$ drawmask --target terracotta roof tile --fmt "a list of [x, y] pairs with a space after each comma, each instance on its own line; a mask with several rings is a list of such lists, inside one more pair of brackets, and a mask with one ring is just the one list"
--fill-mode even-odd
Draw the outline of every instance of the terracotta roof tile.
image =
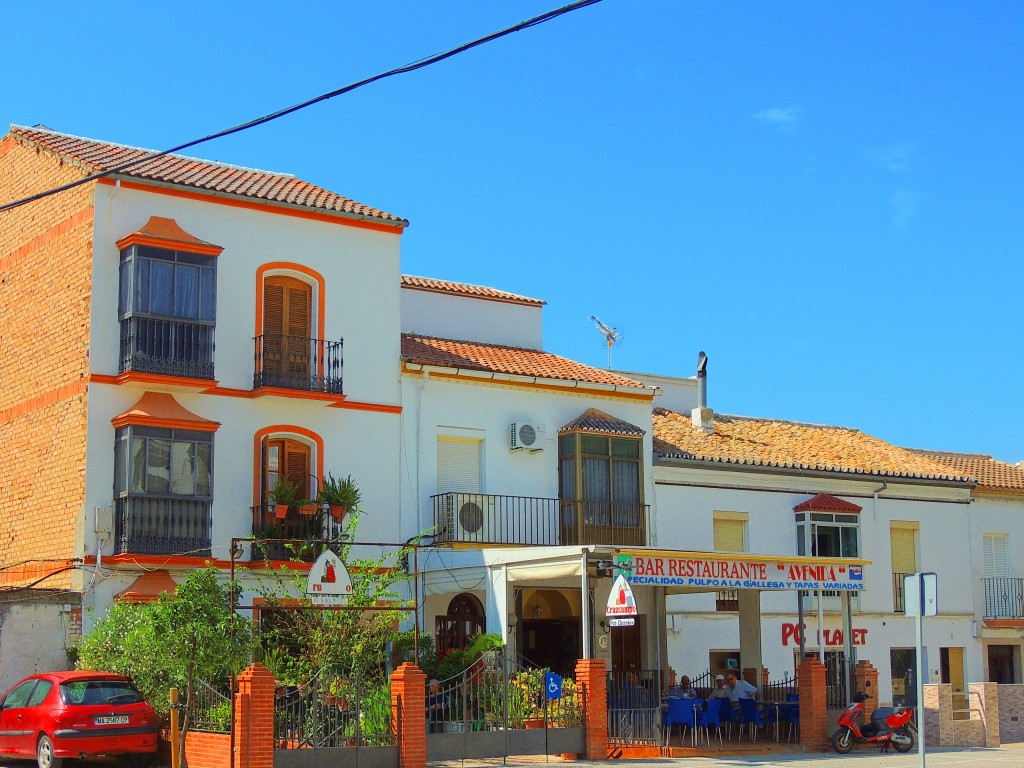
[[511, 293], [488, 287], [416, 276], [401, 275], [401, 287], [410, 289], [458, 295], [533, 306], [543, 306], [546, 302], [541, 300]]
[[714, 433], [708, 434], [693, 426], [690, 416], [656, 407], [653, 415], [654, 449], [656, 454], [666, 458], [682, 458], [717, 463], [824, 471], [864, 475], [957, 481], [970, 481], [970, 476], [950, 468], [928, 457], [890, 444], [851, 428], [714, 414]]
[[[167, 155], [142, 162], [117, 174], [123, 176], [191, 187], [203, 190], [342, 213], [361, 218], [367, 218], [403, 227], [408, 225], [408, 221], [360, 203], [289, 175], [239, 167], [177, 155]], [[27, 145], [40, 148], [81, 166], [90, 173], [108, 170], [122, 163], [154, 155], [154, 151], [61, 134], [48, 129], [11, 126], [11, 135]]]
[[976, 477], [980, 488], [1002, 491], [1024, 492], [1024, 466], [998, 461], [987, 455], [958, 453], [911, 449], [915, 453], [926, 457], [957, 473]]
[[444, 339], [407, 334], [402, 335], [402, 358], [406, 363], [429, 365], [499, 373], [511, 375], [611, 385], [633, 388], [644, 387], [641, 383], [607, 371], [590, 367], [544, 351], [476, 342]]
[[559, 428], [559, 433], [577, 431], [618, 434], [636, 436], [643, 436], [645, 431], [634, 425], [610, 415], [596, 408], [590, 408], [578, 417]]
[[807, 512], [811, 511], [824, 512], [853, 513], [858, 513], [862, 510], [861, 506], [826, 493], [819, 493], [813, 497], [799, 504], [794, 507], [794, 512]]

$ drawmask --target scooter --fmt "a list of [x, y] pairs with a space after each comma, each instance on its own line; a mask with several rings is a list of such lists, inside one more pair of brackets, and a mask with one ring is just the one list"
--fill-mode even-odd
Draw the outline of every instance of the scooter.
[[860, 715], [869, 696], [864, 693], [857, 693], [837, 721], [838, 728], [831, 737], [831, 745], [836, 752], [843, 754], [851, 752], [857, 743], [872, 743], [881, 745], [882, 752], [887, 752], [890, 746], [900, 753], [907, 753], [913, 748], [915, 727], [912, 721], [913, 708], [905, 707], [889, 707], [876, 709], [871, 716], [871, 722], [863, 726], [859, 724]]

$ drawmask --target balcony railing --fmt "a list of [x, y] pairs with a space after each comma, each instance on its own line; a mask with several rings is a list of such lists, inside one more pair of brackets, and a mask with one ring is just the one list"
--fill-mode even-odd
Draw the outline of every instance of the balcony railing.
[[342, 394], [343, 341], [330, 341], [278, 334], [265, 334], [254, 338], [254, 389], [272, 387], [337, 394]]
[[640, 504], [571, 501], [555, 499], [452, 492], [432, 496], [436, 543], [452, 543], [524, 545], [566, 545], [589, 544], [644, 545], [647, 541], [649, 506]]
[[337, 521], [327, 513], [320, 511], [312, 515], [301, 515], [296, 508], [290, 508], [285, 518], [277, 518], [274, 505], [267, 503], [251, 508], [253, 519], [253, 543], [250, 556], [251, 561], [272, 560], [300, 560], [306, 562], [313, 562], [323, 549], [322, 541], [338, 540], [344, 531], [344, 521]]
[[212, 503], [206, 500], [151, 496], [128, 496], [115, 500], [116, 514], [115, 547], [117, 554], [142, 554], [204, 556], [211, 556]]
[[1024, 578], [998, 577], [982, 578], [985, 600], [985, 618], [1024, 618]]
[[912, 574], [898, 573], [894, 572], [892, 575], [893, 599], [893, 609], [894, 613], [903, 613], [905, 609], [904, 581], [904, 577]]
[[120, 372], [141, 372], [202, 379], [214, 379], [214, 327], [194, 322], [143, 317], [129, 317], [120, 322]]

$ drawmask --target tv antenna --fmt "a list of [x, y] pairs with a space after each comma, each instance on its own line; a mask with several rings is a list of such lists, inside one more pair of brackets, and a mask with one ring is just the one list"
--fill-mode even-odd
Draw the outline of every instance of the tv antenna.
[[599, 331], [604, 337], [606, 341], [608, 360], [608, 370], [612, 369], [612, 347], [622, 342], [622, 333], [616, 328], [608, 326], [595, 316], [591, 316], [590, 319], [596, 326]]

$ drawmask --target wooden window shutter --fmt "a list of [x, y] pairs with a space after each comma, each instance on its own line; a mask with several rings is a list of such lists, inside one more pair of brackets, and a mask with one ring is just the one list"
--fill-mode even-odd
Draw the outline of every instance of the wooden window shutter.
[[745, 520], [715, 518], [713, 522], [714, 530], [714, 551], [733, 552], [745, 552]]
[[890, 530], [892, 573], [912, 574], [917, 572], [916, 553], [916, 532], [914, 528], [892, 526]]
[[285, 442], [284, 461], [284, 471], [289, 480], [299, 486], [301, 498], [309, 498], [310, 470], [310, 450], [307, 445], [289, 440]]

